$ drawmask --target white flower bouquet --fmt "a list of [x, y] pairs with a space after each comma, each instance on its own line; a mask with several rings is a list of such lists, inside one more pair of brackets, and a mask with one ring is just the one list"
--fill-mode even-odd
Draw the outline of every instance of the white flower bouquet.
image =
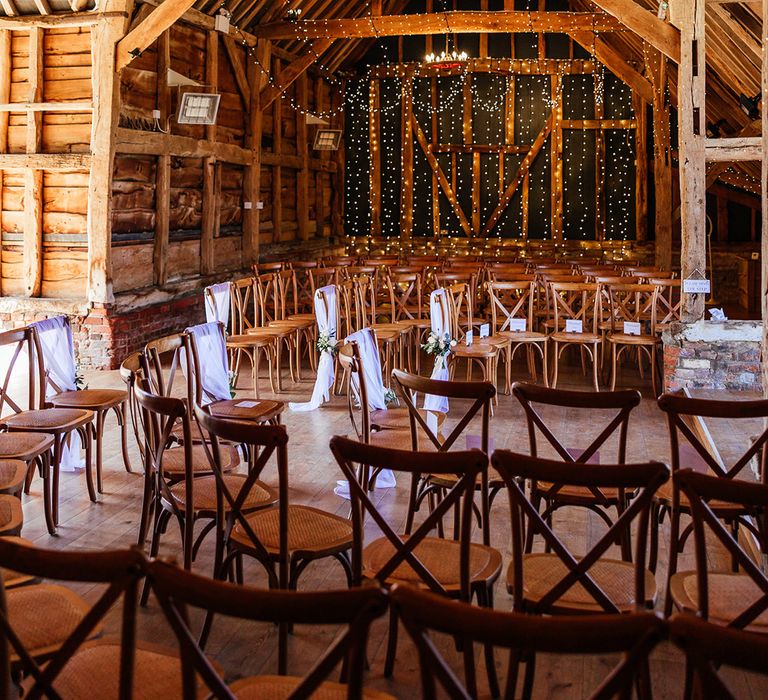
[[447, 333], [442, 337], [431, 331], [425, 343], [421, 345], [422, 349], [429, 355], [435, 355], [441, 357], [445, 357], [450, 353], [452, 348], [456, 346], [457, 342], [455, 339], [451, 339]]
[[317, 350], [321, 353], [327, 352], [334, 356], [337, 351], [335, 336], [323, 333], [321, 333], [316, 343]]

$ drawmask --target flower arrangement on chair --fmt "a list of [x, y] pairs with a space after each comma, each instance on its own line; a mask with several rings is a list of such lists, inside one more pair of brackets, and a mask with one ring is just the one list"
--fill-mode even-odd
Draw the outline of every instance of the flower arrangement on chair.
[[432, 331], [429, 334], [425, 343], [421, 345], [422, 349], [429, 355], [435, 355], [435, 367], [444, 365], [446, 361], [445, 359], [450, 353], [452, 349], [457, 343], [456, 339], [451, 339], [448, 333], [441, 336]]
[[317, 350], [321, 353], [328, 352], [333, 356], [338, 352], [335, 334], [330, 334], [321, 333], [318, 338], [316, 345]]

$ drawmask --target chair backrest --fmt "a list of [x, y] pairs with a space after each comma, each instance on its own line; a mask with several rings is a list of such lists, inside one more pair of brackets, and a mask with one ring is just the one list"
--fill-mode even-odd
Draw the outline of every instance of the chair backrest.
[[372, 325], [377, 323], [377, 299], [378, 297], [376, 277], [364, 274], [353, 278], [353, 299], [356, 309], [355, 315], [358, 323], [358, 329]]
[[[142, 369], [150, 389], [153, 394], [161, 396], [171, 396], [179, 393], [174, 391], [175, 381], [184, 369], [182, 365], [185, 361], [184, 354], [184, 334], [177, 333], [150, 341], [146, 345], [140, 357], [143, 364]], [[182, 374], [181, 380], [184, 388], [184, 395], [189, 397], [191, 393], [193, 384], [189, 376], [185, 379]]]
[[248, 330], [259, 325], [260, 314], [258, 294], [254, 277], [245, 277], [233, 281], [230, 286], [230, 326], [232, 334], [237, 335], [247, 334]]
[[259, 314], [257, 325], [268, 326], [270, 322], [282, 319], [280, 299], [280, 291], [278, 277], [278, 273], [274, 272], [260, 274], [256, 277], [254, 282], [256, 290]]
[[[704, 619], [728, 617], [723, 623], [733, 628], [747, 628], [768, 610], [768, 576], [763, 568], [768, 546], [768, 534], [766, 530], [768, 510], [768, 486], [740, 481], [724, 479], [685, 469], [674, 473], [674, 484], [689, 500], [694, 534], [696, 565], [696, 595], [690, 596], [698, 605], [697, 614]], [[727, 595], [727, 601], [710, 595], [712, 537], [717, 541], [738, 568], [737, 577], [743, 577], [751, 582], [750, 591], [728, 595], [721, 591], [718, 596]], [[739, 524], [745, 528], [745, 534], [756, 547], [757, 557], [752, 556], [739, 541], [729, 524], [725, 524], [714, 510], [711, 501], [716, 501], [715, 509], [722, 508], [724, 503], [736, 506], [743, 512], [751, 512], [751, 517], [739, 517]], [[722, 605], [724, 609], [721, 613], [717, 608]]]
[[532, 331], [535, 305], [536, 283], [532, 281], [516, 281], [504, 282], [488, 281], [487, 287], [491, 303], [491, 315], [493, 334], [505, 331], [510, 331], [510, 320], [515, 319], [526, 319], [526, 331]]
[[337, 268], [333, 267], [319, 267], [316, 269], [308, 269], [308, 275], [310, 280], [312, 297], [314, 297], [316, 290], [328, 285], [337, 285], [339, 282], [339, 277]]
[[[445, 287], [451, 326], [453, 330], [453, 338], [457, 340], [463, 339], [466, 334], [466, 330], [471, 330], [473, 325], [473, 286], [465, 282], [457, 282]], [[461, 321], [466, 321], [463, 327]]]
[[644, 323], [649, 322], [649, 335], [656, 335], [656, 320], [658, 289], [655, 285], [641, 284], [611, 283], [601, 288], [607, 289], [608, 313], [612, 332], [623, 333], [623, 324], [627, 322]]
[[146, 366], [142, 352], [137, 351], [132, 353], [121, 363], [120, 370], [120, 375], [126, 386], [130, 419], [136, 441], [138, 445], [142, 459], [145, 457], [143, 439], [140, 430], [140, 410], [135, 393], [135, 389], [139, 380], [146, 379], [143, 368]]
[[313, 309], [313, 302], [315, 287], [313, 273], [317, 271], [318, 267], [317, 261], [299, 261], [291, 263], [291, 268], [294, 272], [295, 304], [295, 311], [292, 313], [311, 313]]
[[694, 615], [686, 614], [676, 614], [669, 620], [669, 634], [672, 642], [685, 652], [687, 664], [693, 674], [694, 696], [703, 700], [735, 700], [744, 695], [737, 689], [729, 688], [722, 667], [738, 668], [766, 676], [766, 665], [765, 661], [768, 656], [768, 635], [748, 632], [707, 622]]
[[[116, 643], [119, 648], [119, 657], [109, 673], [119, 674], [118, 687], [120, 700], [130, 700], [134, 695], [134, 663], [135, 659], [138, 587], [144, 574], [144, 556], [136, 550], [106, 551], [65, 551], [57, 549], [43, 549], [7, 538], [0, 538], [0, 565], [35, 578], [53, 580], [64, 583], [104, 584], [105, 588], [90, 596], [95, 602], [91, 605], [67, 588], [61, 587], [57, 602], [70, 598], [69, 604], [82, 610], [82, 618], [58, 648], [44, 655], [45, 663], [24, 646], [24, 639], [29, 637], [29, 630], [16, 629], [16, 620], [8, 614], [11, 598], [18, 595], [22, 599], [37, 586], [27, 586], [7, 591], [0, 585], [0, 667], [3, 673], [1, 696], [7, 698], [15, 686], [9, 672], [9, 666], [15, 667], [16, 675], [26, 676], [29, 684], [23, 697], [36, 698], [72, 697], [75, 692], [71, 685], [66, 692], [57, 686], [59, 674], [83, 644], [103, 627], [106, 615], [115, 611], [120, 620]], [[29, 620], [25, 613], [18, 619]]]
[[[353, 584], [360, 585], [362, 578], [362, 554], [365, 543], [365, 515], [369, 515], [381, 531], [391, 547], [392, 553], [371, 576], [381, 582], [385, 582], [404, 564], [412, 569], [423, 584], [435, 593], [446, 594], [447, 590], [434, 574], [430, 572], [413, 552], [453, 507], [459, 509], [459, 543], [460, 549], [458, 578], [460, 599], [469, 601], [470, 591], [469, 564], [473, 510], [473, 497], [478, 477], [487, 473], [488, 456], [479, 450], [445, 453], [430, 453], [382, 448], [334, 435], [330, 442], [331, 451], [349, 484], [353, 533], [352, 564]], [[402, 538], [387, 519], [387, 511], [371, 499], [368, 490], [369, 470], [387, 469], [413, 477], [421, 474], [438, 472], [456, 477], [456, 481], [422, 523], [406, 538]]]
[[[594, 604], [607, 613], [622, 612], [616, 603], [596, 581], [590, 570], [606, 552], [629, 532], [633, 521], [637, 520], [636, 543], [633, 559], [635, 571], [634, 582], [634, 607], [641, 611], [647, 598], [645, 587], [648, 534], [652, 499], [658, 489], [669, 477], [669, 470], [662, 462], [628, 465], [583, 465], [578, 470], [561, 461], [547, 460], [497, 449], [492, 455], [492, 463], [505, 482], [509, 496], [511, 515], [512, 547], [512, 589], [516, 592], [513, 609], [545, 615], [556, 610], [559, 599], [578, 583]], [[607, 489], [617, 489], [620, 501], [624, 503], [626, 494], [634, 491], [633, 498], [598, 541], [584, 552], [573, 553], [555, 533], [552, 526], [531, 502], [525, 492], [525, 480], [536, 482], [544, 482], [589, 489], [597, 502], [608, 503]], [[560, 579], [552, 578], [552, 585], [537, 593], [537, 601], [526, 604], [524, 597], [525, 540], [527, 531], [542, 536], [546, 546], [557, 558], [565, 571]]]
[[292, 269], [287, 269], [277, 273], [278, 311], [278, 320], [286, 319], [288, 315], [299, 313], [299, 293], [296, 272]]
[[[256, 482], [274, 455], [278, 479], [278, 505], [279, 551], [277, 557], [277, 575], [267, 570], [271, 585], [287, 588], [289, 579], [288, 522], [289, 493], [288, 488], [288, 435], [284, 426], [263, 424], [245, 420], [212, 416], [205, 407], [195, 404], [194, 413], [204, 439], [203, 444], [217, 482], [217, 491], [228, 508], [226, 515], [221, 514], [225, 538], [237, 524], [249, 539], [252, 546], [257, 552], [260, 561], [274, 561], [274, 555], [269, 553], [248, 521], [246, 505], [255, 488], [259, 488]], [[226, 448], [221, 442], [247, 446], [250, 459], [246, 478], [241, 482], [237, 481], [238, 489], [235, 493], [230, 483], [224, 478], [226, 462], [225, 456]]]
[[657, 277], [652, 277], [648, 279], [648, 284], [654, 284], [658, 289], [658, 302], [659, 310], [657, 314], [657, 320], [659, 324], [667, 324], [681, 321], [682, 297], [682, 284], [680, 279], [668, 279]]
[[[491, 382], [467, 382], [434, 380], [395, 369], [391, 374], [409, 411], [413, 449], [418, 451], [421, 435], [439, 452], [446, 452], [455, 446], [458, 439], [479, 413], [481, 417], [481, 431], [480, 442], [482, 450], [488, 452], [491, 403], [497, 391]], [[451, 399], [471, 401], [469, 407], [450, 433], [444, 437], [437, 434], [416, 406], [414, 396], [420, 393], [444, 397]]]
[[[542, 434], [546, 441], [565, 463], [585, 463], [598, 461], [598, 452], [615, 432], [619, 430], [616, 463], [625, 463], [630, 412], [640, 404], [642, 395], [636, 390], [627, 390], [608, 392], [573, 391], [549, 388], [530, 383], [515, 382], [511, 391], [524, 408], [528, 428], [530, 452], [532, 456], [539, 456], [538, 431]], [[539, 406], [556, 407], [562, 409], [573, 409], [574, 417], [578, 411], [579, 420], [587, 420], [586, 415], [589, 410], [589, 424], [594, 426], [605, 425], [586, 448], [577, 450], [562, 443], [541, 413]], [[605, 411], [612, 411], [611, 420], [605, 421]], [[583, 430], [579, 432], [581, 442], [588, 437]]]
[[[349, 417], [358, 439], [364, 442], [369, 442], [371, 430], [367, 383], [362, 366], [362, 361], [358, 344], [353, 341], [346, 343], [339, 348], [338, 357], [341, 367], [345, 370], [346, 378], [346, 389]], [[358, 413], [360, 414], [360, 422], [355, 418]]]
[[[422, 699], [433, 700], [442, 696], [437, 693], [438, 684], [448, 697], [467, 700], [478, 696], [472, 678], [467, 678], [463, 684], [440, 652], [441, 647], [435, 636], [444, 635], [460, 641], [466, 657], [473, 661], [472, 644], [515, 652], [524, 658], [537, 653], [581, 656], [587, 654], [622, 654], [612, 669], [603, 669], [604, 678], [595, 690], [583, 689], [583, 697], [606, 700], [616, 697], [631, 696], [635, 680], [639, 678], [653, 648], [664, 638], [665, 626], [661, 619], [650, 613], [635, 613], [619, 615], [536, 617], [514, 612], [505, 612], [448, 600], [430, 593], [399, 585], [391, 593], [392, 603], [408, 633], [415, 643], [419, 657]], [[508, 697], [516, 697], [515, 688], [509, 688]], [[563, 671], [562, 682], [568, 683], [567, 671]], [[515, 669], [509, 668], [507, 678], [514, 676]]]
[[731, 421], [768, 418], [768, 399], [742, 401], [694, 398], [679, 393], [666, 393], [658, 398], [658, 406], [667, 414], [671, 445], [671, 466], [674, 473], [684, 465], [685, 456], [681, 448], [681, 435], [695, 451], [700, 459], [699, 465], [722, 479], [735, 479], [743, 477], [742, 473], [756, 455], [760, 462], [759, 480], [763, 483], [768, 483], [768, 475], [766, 467], [768, 463], [768, 451], [764, 447], [768, 441], [768, 427], [763, 426], [762, 432], [755, 438], [749, 441], [749, 447], [737, 460], [730, 465], [725, 464], [721, 455], [713, 452], [709, 443], [711, 439], [703, 422], [704, 418], [724, 419], [729, 421], [729, 430], [735, 425]]
[[232, 618], [286, 625], [345, 625], [346, 629], [336, 637], [285, 698], [310, 698], [341, 663], [345, 667], [346, 697], [352, 700], [363, 697], [367, 639], [371, 623], [387, 611], [387, 599], [384, 591], [375, 586], [337, 591], [312, 592], [272, 591], [215, 580], [185, 571], [163, 561], [155, 561], [148, 565], [152, 586], [164, 615], [177, 638], [181, 653], [185, 700], [200, 697], [199, 689], [194, 681], [196, 673], [210, 692], [210, 697], [235, 698], [219, 671], [201, 647], [189, 621], [188, 608], [224, 615]]
[[408, 273], [392, 273], [386, 276], [386, 284], [389, 294], [390, 305], [393, 322], [423, 318], [424, 311], [423, 304], [422, 280], [420, 272], [412, 272]]
[[550, 282], [549, 285], [554, 317], [555, 328], [559, 329], [565, 326], [565, 320], [581, 320], [584, 333], [596, 334], [598, 329], [600, 300], [599, 295], [599, 285], [586, 283], [572, 282]]
[[[41, 349], [32, 328], [27, 327], [0, 332], [0, 353], [8, 355], [7, 364], [0, 374], [0, 416], [7, 415], [9, 410], [14, 413], [19, 413], [25, 410], [36, 410], [44, 407], [45, 372]], [[21, 362], [27, 363], [25, 380], [19, 389]], [[26, 397], [22, 397], [26, 392]]]
[[255, 277], [261, 274], [275, 272], [283, 270], [286, 266], [286, 262], [282, 261], [274, 261], [270, 262], [255, 263], [251, 266]]

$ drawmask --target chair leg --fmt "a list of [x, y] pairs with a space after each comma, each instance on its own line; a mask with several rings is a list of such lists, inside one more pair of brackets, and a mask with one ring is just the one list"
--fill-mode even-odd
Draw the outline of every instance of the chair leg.
[[393, 673], [397, 647], [398, 627], [398, 616], [394, 609], [390, 607], [389, 631], [388, 642], [384, 670], [384, 676], [389, 679]]
[[672, 576], [676, 573], [678, 551], [679, 549], [679, 526], [680, 514], [679, 509], [673, 506], [670, 513], [670, 543], [668, 555], [669, 559], [668, 566], [667, 582], [665, 594], [664, 614], [667, 619], [672, 613], [672, 601], [670, 584]]
[[555, 341], [554, 353], [553, 360], [553, 375], [551, 383], [551, 388], [557, 388], [560, 355], [559, 348], [559, 342]]
[[597, 344], [592, 346], [592, 353], [593, 377], [593, 381], [594, 387], [596, 392], [599, 392], [598, 361], [598, 351], [599, 349]]
[[97, 410], [95, 418], [95, 433], [96, 453], [96, 480], [97, 490], [99, 494], [103, 494], [103, 479], [102, 475], [103, 457], [103, 435], [106, 412]]
[[[50, 504], [54, 525], [58, 525], [59, 476], [60, 464], [63, 448], [63, 442], [64, 436], [57, 435], [54, 441], [52, 472], [51, 497]], [[96, 498], [93, 487], [92, 475], [87, 467], [86, 469], [86, 478], [90, 499], [95, 502]]]
[[154, 492], [152, 478], [150, 474], [145, 474], [144, 481], [144, 485], [138, 538], [137, 543], [139, 547], [144, 548], [146, 540], [150, 514], [154, 497]]
[[50, 535], [53, 535], [57, 532], [52, 510], [51, 477], [51, 460], [50, 453], [46, 453], [38, 457], [41, 475], [43, 482], [43, 504], [46, 523], [47, 528]]
[[617, 343], [611, 343], [612, 364], [611, 367], [611, 392], [615, 391], [616, 382], [617, 376]]
[[124, 465], [126, 472], [133, 473], [128, 450], [128, 417], [127, 400], [118, 406], [114, 407], [114, 409], [121, 431], [121, 446]]
[[[86, 481], [89, 497], [92, 502], [97, 502], [97, 497], [94, 483], [93, 472], [93, 467], [91, 453], [91, 441], [93, 433], [96, 429], [95, 425], [92, 423], [85, 426], [83, 438], [86, 450], [86, 465], [85, 469]], [[54, 496], [56, 500], [55, 508], [56, 510], [56, 521], [58, 524], [58, 505], [59, 469], [61, 457], [61, 452], [63, 452], [63, 437], [62, 439], [62, 447], [58, 460], [54, 465]]]

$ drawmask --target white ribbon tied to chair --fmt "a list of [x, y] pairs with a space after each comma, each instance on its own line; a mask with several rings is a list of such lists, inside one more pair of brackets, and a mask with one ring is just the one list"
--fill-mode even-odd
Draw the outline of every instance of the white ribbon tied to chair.
[[[450, 324], [444, 313], [447, 298], [445, 289], [440, 288], [433, 291], [430, 295], [430, 310], [431, 332], [441, 338], [451, 335]], [[449, 402], [447, 397], [431, 395], [425, 395], [423, 410], [447, 413], [449, 410]], [[445, 381], [449, 380], [449, 372], [447, 362], [447, 356], [437, 355], [435, 359], [431, 379]]]
[[230, 296], [231, 282], [224, 282], [207, 287], [204, 294], [206, 321], [211, 322], [219, 321], [224, 325], [225, 329], [228, 327], [230, 306]]
[[[292, 411], [305, 412], [317, 409], [321, 404], [330, 400], [330, 391], [333, 386], [335, 378], [333, 353], [329, 349], [321, 352], [318, 364], [316, 381], [310, 401], [302, 403], [290, 402], [289, 407]], [[314, 297], [314, 306], [318, 329], [318, 337], [325, 336], [329, 338], [331, 343], [335, 343], [337, 336], [336, 319], [336, 285], [329, 285], [316, 290]]]
[[[220, 400], [227, 400], [231, 398], [228, 363], [227, 359], [226, 344], [218, 322], [209, 322], [186, 328], [186, 332], [194, 336], [198, 356], [200, 377], [203, 391], [202, 401], [203, 405]], [[185, 358], [181, 357], [182, 370], [186, 376], [188, 369]]]
[[[371, 328], [365, 328], [348, 336], [345, 342], [356, 342], [359, 348], [361, 361], [367, 392], [368, 406], [371, 411], [380, 410], [387, 410], [386, 401], [386, 389], [383, 383], [380, 357], [374, 333]], [[390, 488], [396, 486], [396, 480], [392, 471], [384, 468], [377, 477], [376, 482], [377, 486], [383, 488]], [[337, 482], [338, 486], [334, 493], [348, 499], [348, 483], [344, 480]], [[356, 376], [352, 375], [351, 387], [358, 402], [360, 401], [359, 380]]]
[[[76, 367], [73, 340], [70, 326], [65, 316], [58, 316], [30, 324], [35, 327], [41, 344], [46, 373], [45, 395], [47, 399], [56, 394], [57, 390], [51, 383], [55, 384], [60, 392], [77, 390], [76, 379]], [[79, 434], [73, 431], [63, 446], [60, 464], [61, 471], [76, 471], [85, 468], [85, 460], [80, 456], [81, 440]]]

